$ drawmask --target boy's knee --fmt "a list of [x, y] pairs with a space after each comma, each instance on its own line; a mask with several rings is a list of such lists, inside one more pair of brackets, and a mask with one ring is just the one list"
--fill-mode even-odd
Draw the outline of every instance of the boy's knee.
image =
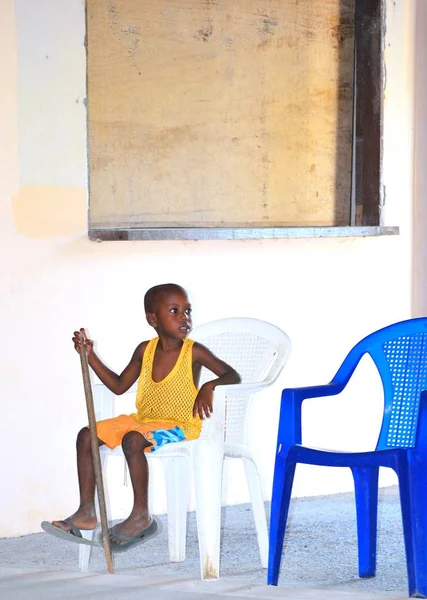
[[79, 432], [77, 436], [77, 444], [88, 443], [86, 442], [90, 443], [90, 433], [88, 427], [83, 427]]
[[125, 454], [130, 454], [143, 451], [149, 444], [143, 436], [142, 434], [136, 431], [130, 431], [123, 436], [122, 443], [122, 449]]

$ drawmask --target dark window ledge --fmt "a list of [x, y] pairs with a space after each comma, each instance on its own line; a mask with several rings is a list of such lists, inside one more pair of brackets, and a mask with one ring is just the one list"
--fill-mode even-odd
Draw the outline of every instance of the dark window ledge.
[[186, 240], [209, 240], [218, 239], [222, 240], [245, 239], [274, 239], [297, 238], [350, 237], [359, 237], [393, 235], [399, 235], [399, 228], [395, 226], [382, 227], [378, 226], [348, 226], [346, 227], [302, 227], [228, 228], [194, 228], [190, 227], [174, 228], [167, 228], [163, 227], [155, 228], [92, 228], [89, 232], [89, 239], [95, 241], [113, 241]]

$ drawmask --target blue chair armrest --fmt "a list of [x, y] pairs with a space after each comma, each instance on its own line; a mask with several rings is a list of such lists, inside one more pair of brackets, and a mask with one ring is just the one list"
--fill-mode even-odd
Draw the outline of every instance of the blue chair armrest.
[[339, 394], [344, 388], [346, 383], [345, 384], [332, 381], [332, 382], [323, 385], [293, 388], [288, 388], [283, 391], [287, 391], [292, 392], [291, 397], [296, 400], [302, 403], [303, 400], [311, 398], [317, 398]]
[[282, 449], [286, 449], [295, 444], [301, 444], [302, 439], [301, 414], [301, 408], [302, 402], [306, 399], [337, 395], [343, 390], [347, 382], [343, 383], [333, 382], [325, 385], [293, 388], [285, 388], [282, 393], [278, 435], [277, 450], [279, 453]]
[[331, 382], [325, 385], [293, 388], [284, 389], [282, 393], [277, 448], [279, 452], [283, 450], [287, 453], [287, 449], [294, 444], [301, 444], [301, 404], [305, 399], [322, 397], [336, 395], [342, 392], [346, 386], [364, 353], [368, 351], [364, 339], [350, 351], [344, 360]]
[[[291, 398], [295, 401], [301, 402], [305, 399], [337, 395], [343, 391], [350, 379], [360, 360], [367, 349], [363, 343], [359, 343], [350, 351], [342, 363], [340, 367], [330, 383], [324, 385], [304, 387], [292, 388], [288, 388], [289, 392], [286, 389], [286, 399]], [[282, 395], [282, 403], [284, 398]]]

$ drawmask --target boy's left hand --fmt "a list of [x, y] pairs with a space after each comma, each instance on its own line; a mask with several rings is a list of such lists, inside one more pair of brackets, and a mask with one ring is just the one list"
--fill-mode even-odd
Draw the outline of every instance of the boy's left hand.
[[206, 382], [200, 389], [194, 403], [193, 410], [193, 419], [198, 415], [202, 420], [206, 418], [210, 418], [213, 411], [213, 389], [209, 382]]

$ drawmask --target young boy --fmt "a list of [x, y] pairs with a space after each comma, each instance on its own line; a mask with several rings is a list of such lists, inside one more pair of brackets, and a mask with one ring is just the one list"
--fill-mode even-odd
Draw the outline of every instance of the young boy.
[[[213, 391], [217, 385], [240, 383], [240, 376], [233, 368], [218, 358], [207, 348], [187, 337], [191, 330], [191, 308], [186, 291], [177, 284], [163, 284], [152, 288], [145, 294], [144, 305], [147, 321], [156, 330], [157, 338], [139, 344], [126, 368], [119, 376], [109, 369], [94, 352], [92, 341], [86, 338], [84, 329], [74, 332], [73, 342], [77, 352], [84, 344], [90, 366], [102, 382], [116, 395], [124, 394], [139, 377], [136, 405], [137, 413], [130, 415], [123, 415], [96, 423], [99, 446], [105, 444], [112, 449], [121, 443], [127, 461], [134, 494], [134, 506], [128, 518], [110, 530], [112, 549], [116, 552], [124, 551], [153, 537], [158, 531], [158, 522], [148, 514], [148, 465], [144, 452], [150, 452], [166, 443], [198, 438], [201, 430], [202, 420], [210, 417], [213, 410]], [[80, 505], [76, 512], [63, 521], [43, 522], [42, 526], [45, 531], [62, 538], [81, 543], [89, 543], [81, 535], [80, 529], [93, 530], [97, 524], [94, 502], [95, 480], [89, 430], [86, 426], [77, 435], [77, 465], [80, 495]], [[205, 367], [218, 376], [198, 389], [201, 367]]]

